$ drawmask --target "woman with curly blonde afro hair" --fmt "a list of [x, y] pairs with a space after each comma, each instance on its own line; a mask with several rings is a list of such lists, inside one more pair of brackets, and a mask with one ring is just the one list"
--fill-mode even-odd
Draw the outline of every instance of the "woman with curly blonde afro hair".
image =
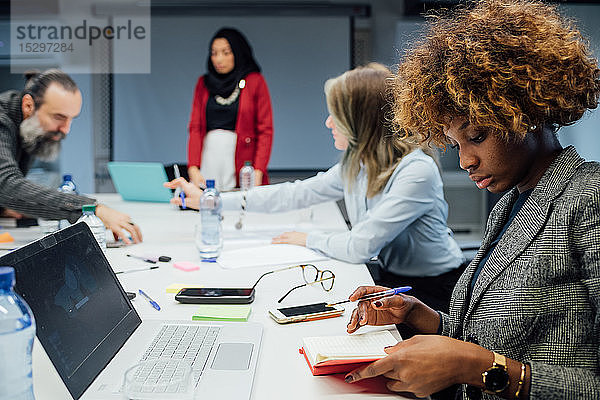
[[[394, 123], [401, 137], [412, 136], [434, 144], [457, 146], [461, 165], [478, 187], [496, 193], [507, 192], [491, 211], [479, 251], [454, 287], [449, 315], [432, 309], [413, 296], [398, 295], [371, 302], [360, 301], [347, 326], [350, 333], [363, 326], [405, 323], [422, 334], [386, 349], [388, 356], [347, 375], [347, 383], [383, 374], [389, 379], [388, 388], [424, 396], [444, 390], [433, 398], [458, 393], [460, 398], [555, 399], [600, 399], [600, 163], [584, 161], [573, 147], [562, 148], [556, 136], [560, 127], [577, 122], [587, 110], [597, 108], [600, 91], [599, 69], [578, 29], [552, 6], [531, 0], [484, 0], [459, 9], [449, 15], [436, 15], [430, 22], [426, 37], [409, 50], [399, 69], [395, 83]], [[385, 289], [381, 287], [360, 287], [350, 296], [351, 300]]]

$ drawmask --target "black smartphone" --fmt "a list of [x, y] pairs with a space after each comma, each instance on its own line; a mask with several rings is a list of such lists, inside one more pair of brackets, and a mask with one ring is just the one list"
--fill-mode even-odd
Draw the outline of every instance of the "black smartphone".
[[182, 303], [216, 304], [243, 304], [252, 303], [254, 299], [255, 291], [253, 288], [182, 288], [175, 296], [176, 300]]

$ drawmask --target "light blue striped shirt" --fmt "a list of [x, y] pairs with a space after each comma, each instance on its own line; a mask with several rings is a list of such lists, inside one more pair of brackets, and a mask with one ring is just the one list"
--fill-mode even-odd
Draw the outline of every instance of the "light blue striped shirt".
[[[308, 233], [307, 247], [321, 252], [331, 257], [352, 263], [362, 263], [378, 255], [386, 269], [396, 274], [408, 276], [436, 276], [458, 267], [465, 259], [446, 224], [448, 207], [443, 195], [443, 184], [437, 167], [433, 159], [418, 149], [403, 157], [382, 191], [372, 198], [366, 198], [367, 178], [364, 169], [360, 171], [351, 189], [345, 182], [340, 164], [335, 165], [327, 171], [305, 180], [257, 187], [247, 193], [247, 210], [257, 212], [281, 212], [305, 207], [323, 202], [344, 199], [352, 227], [350, 231], [332, 233], [315, 231]], [[224, 208], [228, 210], [239, 209], [241, 204], [241, 192], [222, 193]]]

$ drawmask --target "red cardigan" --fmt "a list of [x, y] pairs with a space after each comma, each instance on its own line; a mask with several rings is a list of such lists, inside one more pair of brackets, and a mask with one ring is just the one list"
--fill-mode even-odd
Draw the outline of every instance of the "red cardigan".
[[[239, 187], [239, 171], [246, 160], [251, 160], [254, 168], [263, 171], [263, 179], [262, 184], [268, 184], [267, 167], [270, 157], [273, 133], [272, 110], [269, 92], [264, 77], [260, 73], [254, 72], [247, 75], [245, 79], [246, 83], [245, 87], [241, 90], [236, 125], [237, 140], [235, 154], [236, 182]], [[198, 80], [195, 90], [189, 128], [188, 153], [188, 166], [201, 166], [201, 161], [204, 138], [206, 134], [206, 106], [209, 95], [202, 76]]]

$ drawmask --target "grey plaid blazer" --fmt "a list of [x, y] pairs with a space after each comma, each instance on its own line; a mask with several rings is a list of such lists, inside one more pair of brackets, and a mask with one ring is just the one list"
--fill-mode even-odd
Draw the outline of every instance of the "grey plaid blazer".
[[[600, 399], [600, 164], [583, 160], [572, 146], [564, 149], [545, 173], [497, 245], [480, 274], [470, 299], [466, 299], [468, 287], [477, 265], [504, 224], [518, 195], [516, 188], [502, 197], [490, 214], [481, 247], [476, 256], [459, 280], [454, 290], [449, 315], [442, 314], [442, 334], [472, 342], [516, 360], [529, 363], [532, 371], [530, 399]], [[496, 398], [484, 393], [483, 398]]]
[[73, 194], [61, 193], [54, 189], [38, 185], [24, 178], [32, 161], [29, 154], [24, 151], [19, 134], [19, 127], [23, 119], [21, 109], [22, 93], [14, 91], [10, 91], [0, 94], [0, 206], [12, 209], [23, 214], [50, 219], [67, 219], [73, 223], [81, 216], [81, 207], [85, 204], [95, 204], [95, 199]]

